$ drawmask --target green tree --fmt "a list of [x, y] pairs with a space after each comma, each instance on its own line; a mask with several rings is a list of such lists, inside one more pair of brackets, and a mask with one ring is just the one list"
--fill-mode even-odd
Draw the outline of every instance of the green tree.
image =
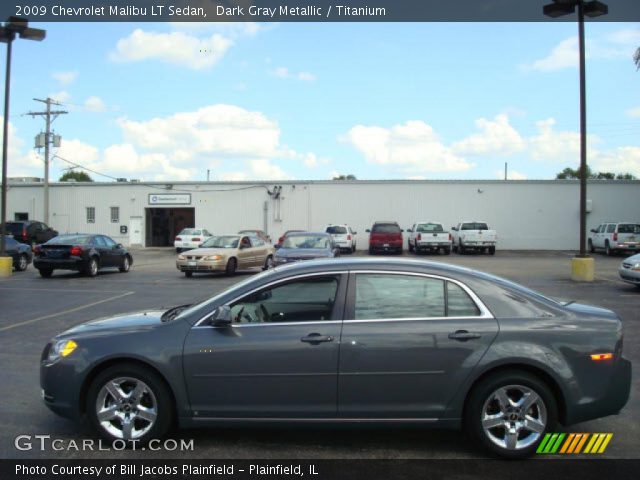
[[85, 182], [93, 182], [93, 179], [85, 172], [81, 171], [69, 170], [60, 177], [59, 181], [62, 182], [70, 181]]
[[[580, 179], [580, 169], [574, 169], [567, 167], [556, 175], [556, 179]], [[591, 170], [587, 165], [587, 178], [592, 178], [592, 174]]]
[[[635, 180], [636, 178], [632, 173], [620, 173], [616, 174], [611, 172], [600, 172], [594, 173], [587, 165], [587, 179], [610, 180]], [[568, 167], [556, 174], [556, 179], [580, 179], [580, 173], [579, 169], [573, 169]]]
[[637, 178], [636, 176], [630, 173], [620, 173], [622, 174], [617, 174], [615, 178], [619, 180], [636, 180]]
[[350, 174], [348, 175], [341, 175], [335, 176], [334, 175], [333, 180], [356, 180], [356, 179], [355, 175]]

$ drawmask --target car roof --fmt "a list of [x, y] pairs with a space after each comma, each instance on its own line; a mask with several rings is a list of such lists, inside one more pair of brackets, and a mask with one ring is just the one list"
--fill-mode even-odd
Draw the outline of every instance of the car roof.
[[437, 224], [442, 225], [442, 222], [432, 221], [417, 221], [414, 223], [418, 224], [422, 224], [426, 223], [431, 224]]
[[293, 232], [287, 236], [293, 237], [294, 236], [312, 236], [310, 235], [319, 236], [325, 236], [329, 237], [330, 235], [325, 232], [314, 232], [301, 231], [297, 232]]

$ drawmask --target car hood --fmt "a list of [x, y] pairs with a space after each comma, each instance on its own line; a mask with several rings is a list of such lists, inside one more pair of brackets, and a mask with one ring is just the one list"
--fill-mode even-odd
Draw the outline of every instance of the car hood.
[[276, 252], [276, 256], [280, 257], [291, 258], [310, 258], [327, 257], [331, 256], [331, 251], [324, 249], [293, 249], [281, 248]]
[[120, 315], [101, 318], [78, 325], [58, 335], [58, 337], [90, 335], [97, 334], [103, 335], [106, 334], [128, 332], [150, 329], [162, 324], [161, 316], [167, 309], [162, 310], [140, 311]]

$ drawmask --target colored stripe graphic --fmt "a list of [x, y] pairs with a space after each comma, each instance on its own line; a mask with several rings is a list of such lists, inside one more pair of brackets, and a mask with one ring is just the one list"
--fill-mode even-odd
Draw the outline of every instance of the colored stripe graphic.
[[587, 454], [599, 454], [604, 453], [613, 436], [613, 433], [572, 433], [568, 434], [562, 433], [546, 433], [536, 451], [539, 454], [578, 454], [582, 453]]

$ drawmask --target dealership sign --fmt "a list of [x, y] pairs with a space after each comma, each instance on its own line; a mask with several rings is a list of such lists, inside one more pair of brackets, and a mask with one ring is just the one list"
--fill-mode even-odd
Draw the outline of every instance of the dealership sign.
[[149, 194], [148, 199], [149, 205], [191, 205], [191, 194]]

